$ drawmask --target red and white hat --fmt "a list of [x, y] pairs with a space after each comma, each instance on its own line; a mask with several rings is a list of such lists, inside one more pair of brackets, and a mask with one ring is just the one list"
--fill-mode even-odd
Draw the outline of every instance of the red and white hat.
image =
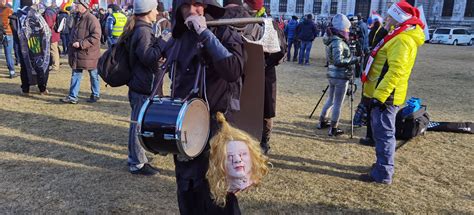
[[403, 0], [399, 2], [394, 4], [389, 8], [387, 13], [399, 23], [403, 23], [408, 20], [412, 19], [414, 17], [419, 18], [420, 16], [419, 10]]

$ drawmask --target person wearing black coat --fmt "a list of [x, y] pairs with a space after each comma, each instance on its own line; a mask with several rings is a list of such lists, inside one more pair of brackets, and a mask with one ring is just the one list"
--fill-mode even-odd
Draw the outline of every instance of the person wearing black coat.
[[[199, 64], [206, 68], [205, 81], [205, 88], [199, 90], [206, 93], [211, 116], [211, 128], [209, 139], [217, 132], [218, 128], [215, 116], [217, 112], [225, 113], [227, 119], [231, 122], [233, 109], [230, 104], [232, 93], [232, 87], [239, 79], [243, 75], [245, 59], [242, 38], [237, 32], [226, 26], [217, 27], [212, 31], [206, 27], [206, 19], [220, 18], [224, 12], [217, 2], [210, 0], [179, 0], [173, 2], [174, 15], [173, 32], [173, 37], [166, 55], [168, 60], [174, 64], [176, 77], [172, 87], [175, 97], [182, 98], [187, 97], [193, 86]], [[198, 156], [191, 160], [184, 159], [176, 155], [174, 157], [177, 187], [178, 205], [181, 214], [240, 214], [238, 202], [234, 194], [228, 194], [225, 207], [219, 207], [212, 199], [208, 182], [205, 176], [209, 166], [209, 144], [207, 144], [203, 152]]]

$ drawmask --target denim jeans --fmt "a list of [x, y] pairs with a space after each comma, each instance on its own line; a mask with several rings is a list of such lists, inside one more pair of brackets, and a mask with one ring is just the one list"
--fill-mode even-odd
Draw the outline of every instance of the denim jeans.
[[4, 37], [4, 41], [5, 40], [3, 44], [5, 56], [7, 64], [7, 66], [9, 70], [11, 75], [15, 74], [15, 69], [14, 65], [15, 63], [13, 57], [13, 50], [14, 46], [13, 37], [12, 35], [7, 35]]
[[396, 115], [398, 111], [399, 107], [397, 106], [388, 105], [385, 110], [381, 111], [379, 107], [373, 107], [371, 111], [371, 119], [372, 133], [376, 146], [375, 148], [376, 152], [376, 162], [374, 166], [371, 171], [371, 175], [375, 180], [375, 181], [380, 183], [384, 182], [387, 183], [391, 183], [394, 172], [394, 164], [396, 144], [395, 131], [395, 127]]
[[290, 61], [291, 59], [291, 51], [292, 45], [294, 48], [293, 61], [297, 61], [295, 60], [298, 59], [299, 43], [300, 42], [293, 38], [289, 39], [288, 40], [288, 44], [287, 57], [287, 61]]
[[[81, 69], [73, 69], [72, 73], [70, 89], [69, 96], [70, 99], [78, 101], [78, 96], [80, 89], [80, 85], [81, 83], [83, 70]], [[91, 83], [91, 95], [98, 97], [100, 96], [100, 89], [99, 76], [96, 68], [95, 70], [89, 70], [90, 79]]]
[[63, 48], [63, 50], [62, 54], [64, 54], [64, 55], [68, 53], [69, 36], [69, 34], [60, 34], [61, 39]]
[[299, 63], [301, 64], [305, 63], [309, 63], [310, 52], [312, 45], [312, 41], [301, 41], [301, 44], [299, 56]]
[[337, 79], [329, 78], [328, 81], [329, 81], [328, 96], [327, 100], [322, 110], [320, 117], [320, 121], [326, 121], [328, 114], [329, 109], [333, 108], [332, 109], [331, 126], [337, 129], [343, 102], [344, 101], [349, 81], [344, 79]]
[[[134, 171], [142, 168], [144, 164], [148, 162], [144, 149], [141, 145], [137, 136], [137, 123], [130, 123], [129, 135], [128, 148], [128, 165], [130, 171]], [[133, 122], [137, 121], [139, 113], [143, 104], [149, 96], [137, 93], [130, 90], [129, 91], [128, 95], [131, 108], [131, 121]]]

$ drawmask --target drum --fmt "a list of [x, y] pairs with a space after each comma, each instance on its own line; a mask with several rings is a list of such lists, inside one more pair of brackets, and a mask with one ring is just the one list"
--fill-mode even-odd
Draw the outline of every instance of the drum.
[[196, 98], [185, 101], [177, 99], [155, 97], [154, 99], [149, 99], [143, 104], [137, 121], [138, 137], [141, 144], [147, 151], [157, 154], [169, 153], [182, 155], [190, 159], [198, 156], [206, 146], [209, 135], [210, 127], [210, 116], [208, 106], [202, 99]]

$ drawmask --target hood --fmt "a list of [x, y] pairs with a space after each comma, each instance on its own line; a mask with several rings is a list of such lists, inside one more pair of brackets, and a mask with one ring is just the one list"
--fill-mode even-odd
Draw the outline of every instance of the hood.
[[423, 28], [418, 25], [417, 25], [415, 29], [413, 30], [407, 31], [403, 33], [409, 36], [414, 40], [418, 47], [419, 47], [425, 43], [425, 35], [423, 29]]
[[206, 5], [205, 11], [205, 15], [212, 17], [213, 19], [217, 19], [222, 17], [224, 15], [225, 11], [221, 6], [216, 0], [175, 0], [172, 5], [173, 11], [173, 16], [175, 17], [173, 20], [173, 27], [172, 34], [174, 38], [179, 38], [187, 29], [187, 28], [184, 23], [184, 21], [185, 21], [180, 12], [181, 8], [184, 4], [201, 3], [205, 5]]
[[323, 42], [326, 46], [330, 45], [330, 43], [334, 40], [344, 40], [338, 36], [334, 35], [330, 35], [332, 36], [325, 37], [323, 38]]

